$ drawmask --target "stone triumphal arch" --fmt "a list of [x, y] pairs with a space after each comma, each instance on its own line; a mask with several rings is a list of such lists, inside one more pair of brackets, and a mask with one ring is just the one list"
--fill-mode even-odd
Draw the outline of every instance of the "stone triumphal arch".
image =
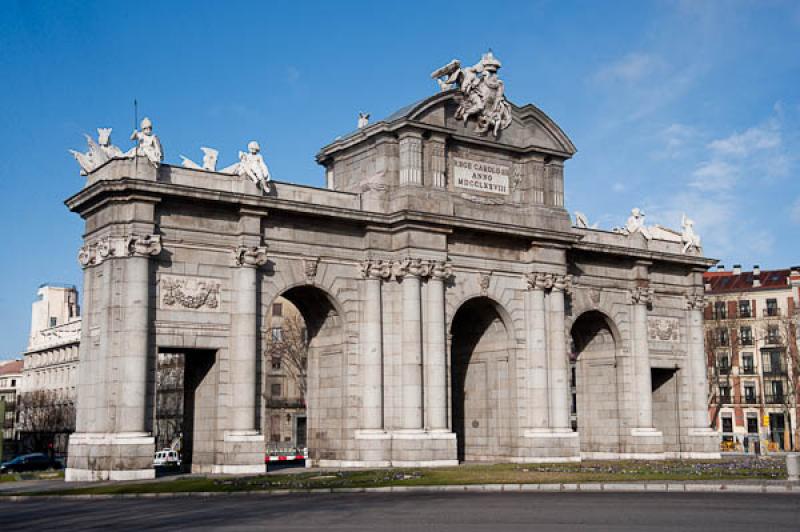
[[234, 166], [216, 170], [217, 151], [206, 147], [202, 166], [186, 159], [182, 167], [162, 163], [162, 145], [148, 120], [129, 153], [112, 146], [108, 129], [86, 154], [75, 154], [86, 176], [86, 186], [66, 203], [85, 220], [84, 244], [78, 257], [84, 269], [84, 317], [81, 341], [76, 432], [70, 439], [67, 479], [144, 478], [152, 476], [155, 365], [158, 353], [184, 353], [191, 410], [191, 468], [198, 472], [249, 473], [264, 471], [260, 369], [266, 315], [277, 297], [291, 302], [306, 322], [309, 347], [307, 396], [309, 461], [320, 466], [445, 465], [464, 459], [525, 462], [574, 461], [586, 458], [714, 456], [715, 435], [708, 430], [702, 326], [702, 272], [714, 262], [702, 256], [689, 220], [681, 232], [644, 225], [641, 210], [614, 232], [589, 228], [582, 214], [574, 226], [564, 206], [563, 165], [577, 151], [562, 130], [535, 105], [515, 106], [505, 99], [498, 61], [489, 53], [473, 68], [454, 61], [434, 73], [443, 91], [370, 125], [363, 116], [358, 129], [321, 149], [316, 159], [326, 170], [327, 189], [272, 181], [257, 143], [252, 143]]

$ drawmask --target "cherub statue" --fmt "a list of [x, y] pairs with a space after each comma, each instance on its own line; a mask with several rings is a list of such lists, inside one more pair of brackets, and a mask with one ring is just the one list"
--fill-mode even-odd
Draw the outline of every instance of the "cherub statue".
[[130, 150], [126, 155], [133, 156], [145, 156], [157, 169], [163, 159], [163, 153], [161, 144], [159, 138], [153, 134], [153, 126], [152, 121], [146, 117], [141, 121], [141, 131], [135, 130], [132, 132], [130, 139], [137, 142], [137, 146]]
[[682, 214], [682, 227], [681, 240], [684, 245], [683, 246], [682, 253], [686, 253], [691, 249], [699, 250], [701, 246], [699, 235], [693, 230], [694, 221], [689, 218], [684, 214]]
[[358, 126], [357, 124], [358, 129], [361, 129], [367, 126], [369, 123], [370, 114], [368, 113], [359, 112], [358, 119]]
[[185, 156], [181, 155], [180, 156], [182, 160], [182, 166], [193, 169], [200, 169], [210, 171], [216, 171], [216, 167], [218, 156], [218, 150], [206, 147], [200, 147], [204, 154], [202, 167]]
[[248, 145], [248, 152], [239, 151], [239, 162], [220, 171], [226, 173], [236, 174], [242, 177], [247, 177], [263, 190], [266, 194], [270, 192], [270, 187], [269, 183], [271, 179], [269, 171], [260, 152], [260, 147], [257, 141], [251, 141]]
[[627, 220], [625, 226], [620, 228], [614, 228], [614, 232], [615, 232], [629, 236], [638, 232], [642, 234], [647, 241], [651, 240], [652, 236], [649, 230], [644, 223], [645, 213], [638, 208], [632, 208], [631, 215]]

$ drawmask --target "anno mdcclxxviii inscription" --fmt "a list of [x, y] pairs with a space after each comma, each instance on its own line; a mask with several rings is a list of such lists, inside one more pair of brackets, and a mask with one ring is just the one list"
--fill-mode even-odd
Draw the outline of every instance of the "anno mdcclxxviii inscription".
[[475, 191], [506, 195], [509, 191], [509, 176], [511, 169], [509, 166], [498, 165], [484, 162], [458, 158], [453, 158], [454, 180], [455, 186], [461, 188]]

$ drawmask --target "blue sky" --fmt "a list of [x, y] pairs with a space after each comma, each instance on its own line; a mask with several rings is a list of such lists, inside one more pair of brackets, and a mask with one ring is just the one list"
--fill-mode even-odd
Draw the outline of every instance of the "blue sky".
[[201, 144], [219, 148], [221, 165], [229, 164], [250, 139], [259, 139], [274, 179], [314, 185], [323, 184], [323, 173], [313, 160], [318, 148], [354, 128], [359, 110], [378, 118], [438, 90], [428, 74], [454, 57], [472, 63], [490, 47], [502, 62], [507, 95], [516, 104], [534, 103], [552, 117], [572, 139], [579, 151], [565, 169], [567, 208], [581, 211], [604, 228], [623, 223], [632, 206], [643, 207], [649, 222], [677, 227], [684, 211], [694, 218], [707, 254], [730, 264], [776, 268], [797, 264], [800, 221], [800, 3], [784, 1], [680, 1], [398, 2], [40, 2], [4, 0], [0, 22], [0, 207], [3, 213], [3, 259], [0, 263], [0, 358], [18, 355], [25, 347], [36, 286], [46, 281], [80, 284], [82, 275], [75, 257], [81, 242], [82, 221], [62, 204], [84, 181], [67, 149], [85, 147], [82, 133], [113, 126], [115, 143], [128, 149], [135, 97], [143, 114], [153, 118], [169, 163], [179, 164], [179, 153], [199, 161]]

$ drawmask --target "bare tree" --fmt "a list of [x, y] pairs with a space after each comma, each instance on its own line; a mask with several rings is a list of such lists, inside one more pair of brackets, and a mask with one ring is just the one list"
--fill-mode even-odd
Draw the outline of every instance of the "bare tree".
[[[726, 398], [720, 394], [720, 386], [726, 386], [730, 393], [732, 389], [732, 377], [733, 345], [739, 340], [739, 321], [736, 316], [728, 316], [726, 299], [716, 297], [708, 300], [712, 310], [712, 319], [706, 321], [705, 342], [707, 357], [707, 365], [709, 373], [708, 384], [707, 406], [712, 412], [709, 426], [714, 429], [717, 425], [720, 412]], [[727, 359], [720, 357], [724, 350]], [[727, 360], [727, 365], [721, 364], [721, 360]], [[726, 400], [732, 400], [730, 394]], [[737, 331], [733, 335], [731, 331]]]
[[269, 364], [274, 360], [279, 361], [282, 372], [295, 383], [298, 393], [298, 399], [305, 400], [307, 388], [308, 339], [305, 324], [302, 318], [296, 314], [283, 317], [280, 336], [269, 338], [265, 354]]
[[[782, 355], [780, 372], [785, 372], [784, 378], [780, 379], [786, 389], [781, 397], [781, 403], [787, 422], [787, 432], [791, 432], [791, 419], [796, 416], [798, 395], [798, 379], [800, 371], [800, 355], [798, 355], [797, 332], [797, 324], [795, 318], [790, 316], [786, 316], [775, 320], [771, 320], [766, 327], [772, 326], [776, 329], [778, 344]], [[800, 448], [798, 440], [800, 429], [796, 428], [792, 436], [792, 441], [787, 443], [787, 449], [792, 448], [796, 449]], [[760, 332], [766, 337], [770, 335], [769, 331], [767, 327]]]
[[57, 391], [38, 390], [20, 394], [18, 402], [20, 432], [24, 434], [29, 445], [38, 451], [46, 451], [48, 446], [53, 444], [56, 435], [73, 433], [75, 429], [75, 409], [74, 402]]

